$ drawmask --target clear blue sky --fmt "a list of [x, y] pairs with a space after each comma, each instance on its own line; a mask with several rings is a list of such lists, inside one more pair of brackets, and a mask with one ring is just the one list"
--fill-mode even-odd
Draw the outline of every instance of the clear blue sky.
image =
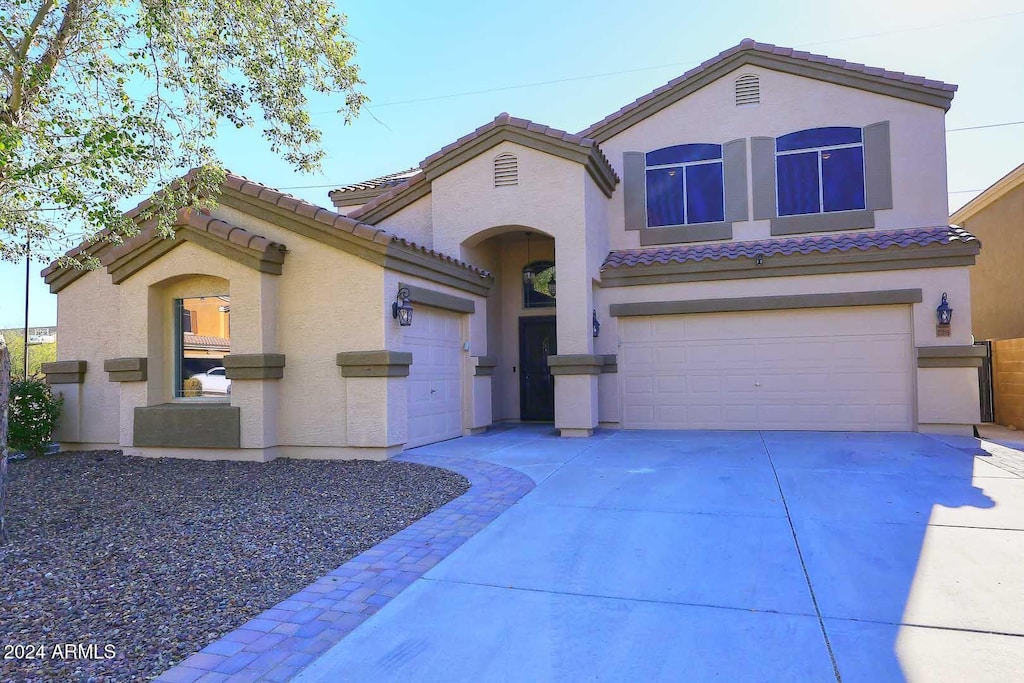
[[[328, 207], [327, 188], [415, 166], [427, 156], [503, 111], [575, 132], [746, 37], [959, 84], [960, 89], [947, 116], [948, 129], [1024, 120], [1024, 61], [1019, 58], [1024, 35], [1024, 6], [1017, 0], [965, 3], [958, 0], [838, 0], [834, 2], [769, 2], [750, 0], [721, 0], [717, 3], [573, 1], [383, 3], [378, 0], [341, 0], [338, 7], [347, 14], [371, 106], [352, 127], [343, 126], [326, 98], [313, 103], [314, 120], [323, 130], [328, 156], [320, 175], [298, 175], [270, 153], [258, 132], [225, 131], [216, 146], [228, 169]], [[1024, 160], [1024, 125], [954, 132], [948, 134], [950, 207], [953, 211]], [[0, 328], [23, 323], [24, 264], [0, 264]], [[56, 299], [37, 275], [43, 264], [32, 263], [31, 325], [49, 325], [56, 321]]]

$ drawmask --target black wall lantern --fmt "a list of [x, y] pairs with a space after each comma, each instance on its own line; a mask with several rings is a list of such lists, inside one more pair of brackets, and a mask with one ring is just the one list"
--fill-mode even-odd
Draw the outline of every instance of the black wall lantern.
[[939, 325], [947, 326], [950, 325], [952, 316], [953, 310], [948, 304], [947, 293], [943, 292], [940, 305], [936, 308], [936, 313]]
[[592, 317], [593, 337], [595, 338], [599, 337], [600, 330], [601, 324], [596, 315], [596, 309], [594, 309]]
[[410, 302], [410, 292], [408, 288], [404, 287], [400, 287], [397, 294], [396, 301], [393, 302], [392, 309], [393, 318], [398, 319], [400, 326], [410, 326], [412, 321], [413, 308]]

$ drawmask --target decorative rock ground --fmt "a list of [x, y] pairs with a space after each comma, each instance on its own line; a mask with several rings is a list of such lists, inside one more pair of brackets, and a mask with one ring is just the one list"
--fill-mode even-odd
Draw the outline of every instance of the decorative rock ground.
[[[12, 541], [0, 549], [0, 646], [42, 646], [47, 659], [0, 659], [0, 679], [7, 681], [125, 681], [150, 679], [338, 566], [468, 490], [467, 479], [446, 470], [404, 462], [325, 462], [281, 460], [266, 464], [130, 458], [115, 451], [64, 454], [12, 463], [8, 521]], [[92, 659], [54, 659], [54, 646], [63, 643], [98, 647], [78, 653]], [[114, 658], [105, 659], [107, 645], [113, 646]]]

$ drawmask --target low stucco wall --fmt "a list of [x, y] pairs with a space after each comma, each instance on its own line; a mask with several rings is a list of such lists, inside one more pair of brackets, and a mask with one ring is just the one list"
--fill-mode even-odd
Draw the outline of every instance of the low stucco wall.
[[996, 424], [1024, 429], [1024, 338], [1019, 338], [992, 342], [992, 365], [994, 396], [995, 420]]

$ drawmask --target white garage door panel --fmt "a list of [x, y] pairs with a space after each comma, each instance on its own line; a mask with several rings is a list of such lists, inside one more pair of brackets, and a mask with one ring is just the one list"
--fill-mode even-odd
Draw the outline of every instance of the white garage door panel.
[[913, 374], [909, 307], [891, 306], [629, 318], [623, 319], [620, 371], [626, 428], [880, 430], [910, 430], [913, 426]]
[[414, 355], [407, 382], [408, 392], [408, 448], [462, 436], [462, 344], [461, 315], [419, 306], [415, 312], [413, 324], [404, 331], [405, 348]]

